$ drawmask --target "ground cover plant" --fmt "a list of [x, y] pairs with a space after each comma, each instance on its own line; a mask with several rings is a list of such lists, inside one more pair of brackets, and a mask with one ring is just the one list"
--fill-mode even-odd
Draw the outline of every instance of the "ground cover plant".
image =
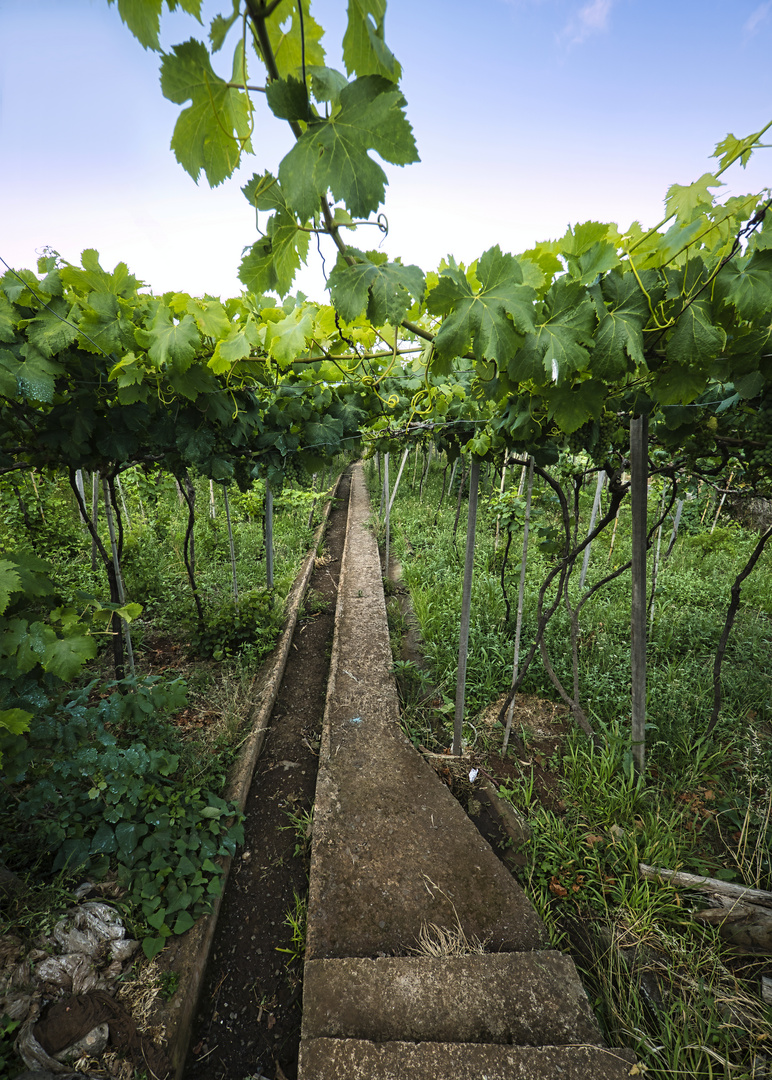
[[[229, 512], [235, 558], [232, 562], [222, 488], [210, 490], [208, 479], [198, 477], [197, 562], [202, 621], [190, 589], [183, 551], [189, 513], [171, 477], [130, 471], [122, 482], [124, 605], [133, 644], [134, 673], [116, 677], [108, 650], [112, 612], [103, 567], [93, 567], [91, 545], [69, 485], [60, 476], [27, 474], [1, 486], [0, 546], [4, 583], [2, 694], [8, 723], [0, 741], [3, 768], [0, 802], [3, 840], [0, 861], [11, 885], [4, 902], [3, 932], [13, 932], [32, 892], [47, 889], [54, 875], [60, 880], [62, 895], [85, 877], [111, 886], [129, 923], [151, 959], [170, 936], [187, 931], [221, 891], [220, 855], [232, 855], [242, 836], [241, 817], [222, 796], [228, 772], [243, 739], [252, 703], [250, 688], [261, 659], [272, 649], [282, 625], [285, 599], [310, 543], [321, 505], [309, 477], [276, 493], [273, 543], [274, 585], [265, 587], [264, 482], [231, 491]], [[98, 525], [108, 543], [104, 517]]]
[[[696, 483], [669, 558], [660, 569], [650, 632], [647, 710], [651, 725], [647, 776], [636, 772], [630, 743], [630, 577], [620, 576], [582, 608], [578, 652], [578, 691], [598, 741], [578, 729], [565, 706], [562, 720], [545, 722], [533, 701], [562, 701], [538, 654], [527, 671], [514, 710], [513, 740], [505, 757], [499, 706], [512, 678], [514, 613], [502, 594], [501, 569], [506, 541], [499, 473], [492, 470], [484, 484], [476, 540], [463, 748], [471, 763], [498, 779], [501, 793], [527, 821], [531, 839], [517, 851], [517, 873], [557, 945], [573, 952], [609, 1044], [630, 1046], [651, 1076], [752, 1077], [765, 1065], [772, 1015], [761, 982], [772, 973], [766, 949], [729, 925], [705, 920], [699, 895], [641, 875], [640, 864], [695, 873], [766, 890], [772, 889], [770, 794], [772, 738], [769, 689], [772, 604], [767, 559], [748, 580], [729, 648], [720, 721], [708, 734], [713, 698], [713, 662], [735, 573], [759, 537], [723, 514], [711, 532], [718, 501]], [[421, 630], [424, 669], [405, 659], [395, 662], [407, 733], [418, 746], [446, 752], [451, 740], [461, 604], [461, 541], [467, 501], [444, 456], [433, 464], [423, 485], [401, 485], [391, 516], [392, 557], [399, 561]], [[555, 557], [552, 542], [558, 513], [546, 484], [536, 494], [532, 524], [538, 539], [527, 555], [522, 651], [536, 632], [537, 593]], [[615, 527], [593, 543], [585, 588], [630, 557], [630, 515], [624, 504]], [[569, 687], [573, 679], [569, 614], [561, 606], [545, 631], [546, 649], [557, 676]], [[375, 460], [368, 472], [375, 507], [379, 502], [381, 485]], [[580, 527], [587, 531], [593, 491], [580, 499]], [[522, 513], [513, 515], [513, 548], [522, 543]], [[507, 589], [516, 595], [519, 565], [505, 571]], [[405, 630], [402, 617], [392, 611], [395, 639]], [[653, 487], [650, 513], [655, 514], [661, 492]], [[516, 500], [520, 469], [509, 477]]]

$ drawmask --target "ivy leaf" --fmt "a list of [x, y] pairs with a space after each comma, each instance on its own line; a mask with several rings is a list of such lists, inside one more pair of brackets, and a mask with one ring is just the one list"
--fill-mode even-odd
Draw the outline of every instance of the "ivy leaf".
[[361, 260], [351, 266], [340, 256], [328, 280], [328, 287], [335, 307], [346, 322], [353, 322], [366, 310], [368, 319], [374, 326], [399, 325], [414, 302], [420, 302], [424, 294], [425, 282], [423, 271], [416, 265], [404, 266], [399, 262], [374, 263], [365, 254], [348, 249]]
[[466, 277], [454, 263], [440, 277], [438, 284], [427, 296], [427, 307], [431, 313], [446, 316], [435, 340], [435, 351], [441, 359], [464, 355], [471, 347], [476, 360], [493, 360], [503, 367], [522, 342], [522, 335], [534, 330], [533, 311], [534, 290], [523, 282], [523, 274], [517, 259], [501, 252], [497, 244], [482, 255], [477, 266], [478, 291], [474, 293]]
[[[213, 71], [207, 49], [201, 42], [192, 39], [185, 43], [174, 47], [172, 54], [165, 54], [161, 68], [161, 86], [165, 97], [179, 105], [191, 100], [191, 105], [182, 111], [176, 123], [171, 145], [178, 161], [197, 183], [203, 169], [211, 188], [219, 185], [236, 170], [243, 150], [251, 151], [250, 136], [250, 106], [246, 93], [231, 87]], [[243, 45], [240, 40], [234, 57], [233, 82], [243, 79], [242, 53]]]
[[724, 347], [726, 336], [725, 332], [713, 323], [710, 301], [696, 300], [679, 315], [674, 329], [667, 340], [666, 353], [667, 359], [686, 368], [700, 368], [704, 371], [708, 363], [719, 355]]
[[348, 24], [343, 40], [343, 56], [347, 71], [361, 76], [372, 74], [381, 75], [396, 83], [401, 75], [401, 67], [385, 43], [384, 32], [384, 20], [386, 8], [386, 0], [349, 0], [348, 9]]
[[366, 217], [382, 203], [387, 179], [382, 169], [367, 153], [373, 149], [385, 160], [400, 166], [418, 160], [411, 127], [404, 114], [405, 100], [394, 84], [377, 76], [365, 76], [348, 85], [340, 95], [341, 109], [328, 119], [313, 121], [279, 165], [279, 179], [288, 201], [302, 221], [309, 219], [318, 211], [321, 197], [331, 190], [335, 199], [342, 201], [355, 217]]
[[275, 292], [284, 297], [289, 292], [298, 269], [307, 261], [309, 234], [299, 227], [294, 215], [280, 210], [269, 219], [265, 236], [261, 237], [242, 260], [238, 273], [239, 279], [249, 291], [257, 295], [267, 292]]

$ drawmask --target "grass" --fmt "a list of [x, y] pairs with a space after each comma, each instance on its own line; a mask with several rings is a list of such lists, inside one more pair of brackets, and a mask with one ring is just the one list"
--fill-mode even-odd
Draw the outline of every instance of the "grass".
[[[514, 615], [507, 625], [499, 581], [503, 544], [494, 548], [495, 522], [484, 485], [476, 543], [465, 726], [479, 762], [493, 774], [506, 766], [501, 792], [527, 820], [532, 838], [520, 849], [520, 879], [556, 945], [572, 951], [608, 1043], [633, 1048], [648, 1076], [750, 1079], [763, 1073], [772, 1043], [772, 1013], [760, 994], [760, 976], [772, 974], [768, 957], [739, 955], [714, 927], [696, 919], [701, 897], [639, 875], [639, 862], [703, 874], [772, 890], [772, 694], [772, 579], [769, 552], [747, 582], [724, 664], [722, 717], [710, 740], [704, 734], [713, 703], [712, 667], [733, 580], [756, 541], [756, 536], [722, 518], [712, 534], [699, 521], [701, 508], [687, 504], [673, 554], [660, 570], [648, 650], [648, 770], [645, 779], [634, 774], [630, 741], [630, 584], [625, 575], [585, 604], [580, 620], [579, 696], [600, 741], [597, 748], [575, 729], [550, 741], [526, 721], [515, 721], [516, 744], [501, 763], [501, 729], [482, 717], [511, 685]], [[422, 502], [404, 486], [393, 507], [392, 552], [400, 561], [424, 640], [429, 685], [445, 688], [428, 701], [419, 699], [416, 675], [400, 668], [397, 681], [406, 684], [404, 722], [412, 741], [435, 750], [450, 746], [452, 713], [446, 693], [455, 686], [461, 587], [461, 552], [452, 545], [455, 492], [438, 512], [440, 481], [438, 470], [431, 475]], [[535, 598], [553, 557], [538, 545], [539, 530], [555, 524], [550, 501], [537, 496], [526, 578], [522, 655], [535, 633]], [[609, 536], [594, 541], [588, 585], [629, 557], [629, 510], [622, 508], [612, 551]], [[545, 636], [551, 660], [565, 686], [572, 683], [568, 615], [559, 609]], [[555, 692], [537, 656], [521, 691], [555, 700]], [[515, 531], [507, 584], [514, 614], [522, 536]], [[589, 515], [589, 497], [581, 503], [580, 536]], [[578, 599], [578, 572], [571, 584], [573, 603]]]

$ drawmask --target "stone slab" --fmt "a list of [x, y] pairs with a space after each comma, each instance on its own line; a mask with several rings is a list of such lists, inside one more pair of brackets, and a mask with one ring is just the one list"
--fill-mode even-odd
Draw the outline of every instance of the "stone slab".
[[479, 1044], [390, 1042], [378, 1044], [359, 1040], [314, 1039], [301, 1043], [298, 1079], [303, 1080], [438, 1080], [623, 1080], [631, 1075], [634, 1059], [630, 1051], [600, 1048], [596, 1046], [524, 1047]]
[[422, 956], [372, 959], [341, 959], [308, 961], [305, 966], [302, 1038], [360, 1039], [373, 1042], [416, 1041], [516, 1044], [540, 1046], [585, 1043], [602, 1045], [602, 1039], [572, 960], [556, 951], [544, 951], [529, 953], [506, 953], [443, 957]]
[[533, 950], [547, 946], [545, 928], [520, 888], [448, 790], [401, 732], [377, 543], [368, 524], [370, 505], [360, 464], [353, 468], [348, 530], [340, 580], [330, 678], [315, 803], [306, 949], [306, 959], [402, 954], [414, 946], [424, 924], [463, 929], [467, 937], [487, 941], [493, 951]]

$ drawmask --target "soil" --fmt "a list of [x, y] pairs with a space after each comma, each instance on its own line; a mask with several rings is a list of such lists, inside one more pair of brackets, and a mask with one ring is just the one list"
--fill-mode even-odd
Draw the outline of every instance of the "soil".
[[306, 826], [314, 803], [318, 750], [323, 717], [339, 574], [346, 528], [349, 476], [343, 476], [327, 530], [324, 554], [317, 562], [297, 625], [282, 685], [272, 715], [265, 746], [256, 768], [246, 806], [245, 845], [237, 854], [218, 921], [215, 941], [193, 1033], [185, 1080], [296, 1079], [300, 1032], [302, 987], [302, 954], [294, 949], [288, 915], [304, 904], [307, 892], [310, 831]]

